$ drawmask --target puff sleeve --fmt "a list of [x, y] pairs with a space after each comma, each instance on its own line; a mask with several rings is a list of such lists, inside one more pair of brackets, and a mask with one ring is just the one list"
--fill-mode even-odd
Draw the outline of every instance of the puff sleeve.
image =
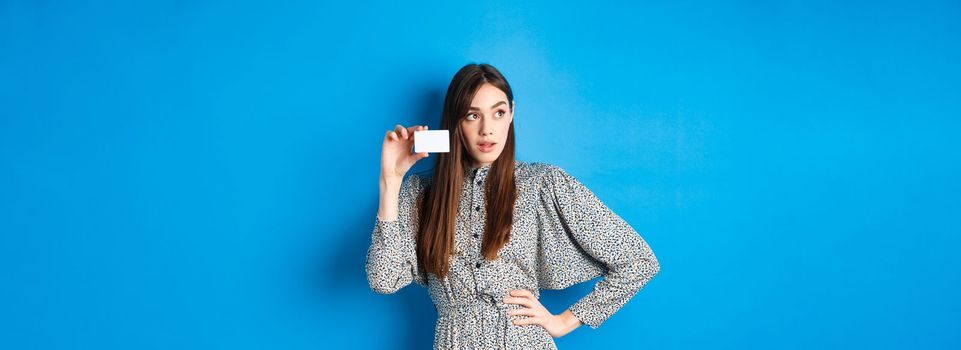
[[426, 278], [417, 261], [415, 246], [415, 234], [418, 222], [419, 198], [423, 190], [421, 177], [415, 174], [411, 174], [402, 183], [399, 195], [398, 206], [398, 219], [393, 221], [385, 221], [376, 216], [370, 244], [367, 254], [365, 266], [368, 282], [371, 289], [380, 294], [391, 294], [408, 285], [411, 281], [426, 286]]
[[595, 329], [629, 301], [660, 269], [657, 259], [644, 239], [627, 223], [604, 204], [587, 188], [575, 178], [558, 166], [548, 164], [543, 179], [541, 200], [548, 218], [541, 239], [542, 245], [538, 280], [542, 288], [559, 289], [603, 275], [603, 279], [596, 284], [593, 290], [570, 307], [570, 311], [584, 323]]

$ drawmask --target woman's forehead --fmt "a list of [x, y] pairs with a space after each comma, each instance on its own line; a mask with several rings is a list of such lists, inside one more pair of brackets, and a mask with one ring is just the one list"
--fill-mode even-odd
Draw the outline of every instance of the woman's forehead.
[[502, 90], [488, 83], [484, 83], [474, 95], [470, 108], [487, 109], [492, 108], [497, 103], [502, 101], [507, 103], [507, 96]]

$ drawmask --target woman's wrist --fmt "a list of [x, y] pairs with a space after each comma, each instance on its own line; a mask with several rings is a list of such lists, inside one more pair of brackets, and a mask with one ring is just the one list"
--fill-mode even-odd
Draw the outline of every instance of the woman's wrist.
[[570, 310], [566, 310], [556, 317], [561, 321], [561, 325], [565, 331], [565, 334], [570, 332], [574, 330], [583, 324]]
[[397, 184], [399, 185], [402, 181], [404, 176], [400, 176], [386, 175], [383, 173], [381, 173], [380, 178], [380, 182], [382, 185], [387, 184]]
[[392, 221], [397, 220], [398, 212], [399, 193], [401, 188], [402, 178], [398, 178], [382, 175], [379, 180], [380, 186], [380, 199], [377, 217], [383, 221]]

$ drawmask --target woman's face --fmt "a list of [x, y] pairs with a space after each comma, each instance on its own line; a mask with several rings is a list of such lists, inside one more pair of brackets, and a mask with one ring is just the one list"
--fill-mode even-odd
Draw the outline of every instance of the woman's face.
[[491, 164], [502, 152], [507, 138], [508, 132], [513, 116], [513, 109], [504, 92], [495, 86], [485, 83], [478, 90], [475, 94], [465, 118], [461, 119], [460, 126], [466, 146], [475, 167]]

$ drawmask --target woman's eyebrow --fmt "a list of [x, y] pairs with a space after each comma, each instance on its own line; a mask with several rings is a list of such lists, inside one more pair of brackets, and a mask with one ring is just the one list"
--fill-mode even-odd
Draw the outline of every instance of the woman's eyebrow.
[[[504, 102], [503, 100], [496, 103], [492, 106], [490, 108], [492, 109], [500, 105], [505, 105], [507, 104], [505, 100]], [[470, 110], [479, 110], [479, 108], [477, 107], [472, 106], [471, 105]]]

